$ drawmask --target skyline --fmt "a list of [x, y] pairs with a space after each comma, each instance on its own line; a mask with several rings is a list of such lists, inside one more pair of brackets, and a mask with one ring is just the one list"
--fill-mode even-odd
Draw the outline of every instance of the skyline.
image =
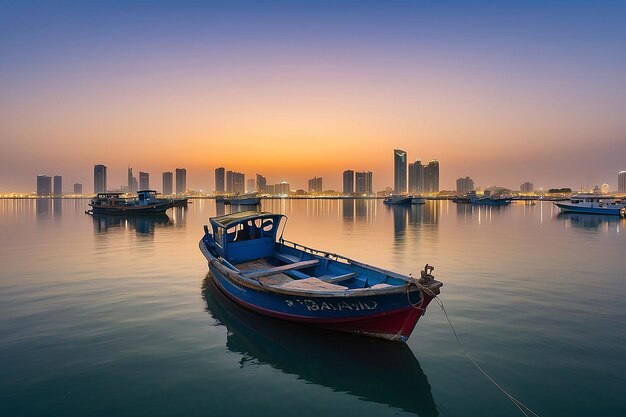
[[344, 169], [374, 172], [374, 190], [394, 185], [389, 149], [398, 148], [408, 152], [408, 162], [438, 160], [442, 165], [440, 189], [455, 189], [455, 179], [470, 176], [478, 186], [501, 185], [512, 189], [529, 180], [536, 188], [592, 186], [606, 182], [617, 190], [617, 173], [626, 169], [626, 123], [622, 110], [626, 104], [626, 4], [620, 2], [529, 4], [409, 4], [400, 2], [347, 4], [284, 2], [211, 4], [155, 2], [150, 4], [113, 2], [105, 4], [15, 2], [0, 5], [0, 122], [0, 192], [32, 192], [37, 174], [62, 175], [67, 183], [91, 183], [93, 164], [106, 164], [111, 186], [125, 185], [128, 164], [150, 174], [158, 182], [162, 173], [183, 166], [188, 169], [188, 188], [213, 189], [215, 167], [226, 166], [251, 178], [259, 172], [272, 184], [284, 180], [303, 190], [314, 175], [324, 178], [325, 188], [341, 189]]

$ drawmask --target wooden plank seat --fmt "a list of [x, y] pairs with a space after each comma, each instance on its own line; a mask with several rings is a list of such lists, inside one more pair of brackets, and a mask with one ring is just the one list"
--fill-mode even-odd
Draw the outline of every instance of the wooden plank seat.
[[300, 269], [308, 267], [315, 265], [319, 262], [316, 258], [312, 260], [304, 261], [261, 270], [253, 270], [249, 272], [243, 272], [242, 275], [247, 278], [252, 279], [257, 279], [263, 277], [284, 273], [282, 272], [295, 269]]

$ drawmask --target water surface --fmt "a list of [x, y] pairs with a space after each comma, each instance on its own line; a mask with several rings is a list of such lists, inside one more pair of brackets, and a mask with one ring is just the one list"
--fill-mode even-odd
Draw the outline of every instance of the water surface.
[[[305, 328], [261, 317], [229, 303], [207, 280], [207, 264], [197, 247], [206, 218], [231, 210], [210, 200], [194, 200], [187, 209], [168, 210], [168, 217], [146, 218], [91, 217], [84, 213], [87, 200], [0, 200], [0, 416], [138, 416], [350, 415], [491, 416], [520, 415], [513, 405], [461, 354], [441, 310], [433, 302], [406, 345]], [[626, 416], [626, 308], [622, 300], [626, 290], [626, 220], [590, 215], [563, 215], [549, 202], [498, 207], [475, 207], [431, 200], [425, 206], [387, 207], [375, 200], [263, 200], [262, 209], [289, 215], [285, 238], [404, 273], [418, 273], [426, 262], [435, 265], [435, 276], [444, 282], [441, 297], [467, 351], [499, 382], [541, 416]]]

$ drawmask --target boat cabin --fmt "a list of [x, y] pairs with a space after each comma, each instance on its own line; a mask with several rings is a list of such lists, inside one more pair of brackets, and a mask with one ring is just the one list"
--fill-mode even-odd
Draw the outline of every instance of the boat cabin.
[[608, 205], [614, 205], [615, 203], [611, 197], [595, 195], [584, 195], [575, 195], [571, 196], [570, 200], [571, 204], [578, 204], [585, 203], [585, 205], [589, 205], [592, 207], [596, 206], [601, 207]]
[[153, 190], [141, 190], [137, 192], [138, 204], [140, 206], [146, 206], [152, 204], [158, 203], [163, 201], [156, 197], [157, 193], [157, 191]]
[[270, 256], [274, 254], [276, 238], [282, 219], [287, 217], [281, 214], [250, 211], [228, 214], [210, 219], [213, 239], [219, 254], [233, 264]]

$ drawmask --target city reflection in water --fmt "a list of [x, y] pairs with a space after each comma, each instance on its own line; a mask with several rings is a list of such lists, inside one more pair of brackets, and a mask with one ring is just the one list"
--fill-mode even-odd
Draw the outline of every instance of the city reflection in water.
[[347, 198], [342, 200], [341, 201], [343, 222], [347, 224], [357, 222], [373, 222], [376, 217], [376, 206], [377, 200], [373, 199], [353, 198]]
[[202, 290], [208, 312], [218, 324], [226, 327], [228, 331], [226, 344], [229, 351], [242, 355], [240, 367], [268, 365], [287, 374], [294, 375], [305, 381], [371, 402], [388, 405], [423, 417], [438, 416], [439, 414], [432, 396], [430, 384], [413, 353], [405, 344], [393, 343], [366, 337], [320, 330], [259, 315], [236, 305], [215, 286], [209, 274], [204, 280]]
[[598, 229], [606, 227], [617, 227], [626, 224], [626, 219], [624, 219], [619, 216], [590, 214], [568, 213], [560, 213], [556, 216], [559, 221], [563, 221], [574, 228], [589, 229]]
[[39, 199], [36, 199], [36, 211], [38, 216], [43, 216], [50, 215], [52, 212], [52, 203], [51, 199], [43, 198]]
[[175, 224], [166, 214], [161, 215], [141, 216], [124, 216], [116, 215], [92, 214], [93, 222], [94, 232], [99, 234], [128, 229], [135, 231], [138, 235], [153, 235], [156, 227], [167, 227]]
[[478, 223], [479, 225], [483, 223], [490, 223], [495, 216], [499, 216], [505, 214], [503, 213], [511, 207], [507, 206], [474, 205], [471, 204], [459, 203], [448, 203], [456, 205], [457, 220], [461, 221], [464, 223]]
[[442, 202], [440, 201], [429, 201], [425, 204], [397, 205], [385, 205], [386, 209], [391, 212], [393, 221], [394, 237], [397, 243], [403, 242], [407, 235], [407, 230], [415, 231], [420, 229], [423, 225], [430, 226], [437, 226], [439, 222], [440, 211]]

